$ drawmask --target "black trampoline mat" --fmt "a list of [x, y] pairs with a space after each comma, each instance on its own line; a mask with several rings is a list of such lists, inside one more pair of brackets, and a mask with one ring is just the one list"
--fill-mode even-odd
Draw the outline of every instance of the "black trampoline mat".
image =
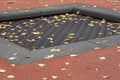
[[88, 16], [86, 16], [82, 15], [78, 12], [74, 13], [69, 13], [54, 15], [45, 16], [41, 17], [26, 19], [10, 21], [2, 22], [0, 24], [0, 38], [4, 38], [4, 39], [14, 43], [30, 50], [34, 50], [44, 48], [66, 44], [82, 41], [84, 41], [92, 39], [101, 38], [114, 35], [119, 35], [120, 33], [120, 23], [116, 23], [111, 21], [108, 21], [104, 19], [99, 19]]

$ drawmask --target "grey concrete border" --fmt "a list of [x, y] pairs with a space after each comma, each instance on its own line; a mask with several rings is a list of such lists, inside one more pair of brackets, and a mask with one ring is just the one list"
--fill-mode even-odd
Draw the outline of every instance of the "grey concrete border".
[[119, 22], [120, 22], [120, 13], [113, 10], [99, 7], [95, 7], [93, 6], [87, 5], [76, 3], [72, 4], [68, 4], [56, 6], [47, 7], [33, 8], [31, 9], [17, 10], [10, 11], [0, 12], [0, 21], [10, 20], [19, 19], [28, 18], [40, 16], [47, 15], [56, 14], [69, 12], [73, 12], [80, 11], [80, 13], [85, 15], [92, 16], [98, 18], [104, 18], [108, 20]]

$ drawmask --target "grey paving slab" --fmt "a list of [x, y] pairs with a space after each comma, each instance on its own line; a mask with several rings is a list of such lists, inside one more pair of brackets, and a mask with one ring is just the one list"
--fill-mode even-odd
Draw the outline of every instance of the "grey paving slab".
[[10, 42], [6, 41], [5, 40], [0, 38], [0, 57], [1, 57], [7, 60], [12, 63], [17, 64], [28, 54], [30, 53], [30, 51], [20, 46], [14, 44]]
[[[74, 54], [78, 53], [90, 50], [95, 49], [93, 48], [97, 47], [101, 48], [101, 46], [91, 43], [85, 41], [81, 41], [83, 42], [71, 43], [66, 45], [62, 45], [48, 48], [36, 50], [35, 51], [31, 51], [30, 55], [27, 55], [30, 57], [25, 59], [24, 57], [23, 62], [22, 60], [20, 64], [31, 62], [32, 62], [45, 59], [46, 56], [52, 56], [56, 57], [68, 55], [72, 54], [76, 53]], [[52, 51], [51, 50], [55, 49], [57, 50], [57, 49], [61, 50], [56, 52]]]
[[120, 35], [116, 35], [107, 37], [101, 38], [99, 38], [91, 40], [88, 40], [89, 42], [99, 45], [106, 47], [118, 45], [120, 45]]

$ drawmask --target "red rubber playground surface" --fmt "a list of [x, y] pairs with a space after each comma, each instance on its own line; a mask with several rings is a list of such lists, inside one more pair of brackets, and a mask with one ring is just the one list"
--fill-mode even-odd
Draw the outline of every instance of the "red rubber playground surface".
[[48, 60], [46, 60], [30, 63], [19, 65], [15, 66], [15, 65], [9, 63], [2, 59], [0, 59], [0, 80], [120, 80], [120, 46], [115, 46], [113, 47], [105, 48], [103, 49], [93, 50], [86, 52], [85, 52], [75, 55], [66, 56], [52, 59]]
[[51, 0], [0, 0], [0, 11], [9, 10], [23, 9], [24, 7], [26, 9], [35, 7], [46, 6], [50, 6], [63, 4], [76, 3], [80, 3], [87, 4], [95, 6], [105, 7], [106, 8], [110, 8], [116, 10], [120, 10], [120, 0], [53, 0], [55, 1]]

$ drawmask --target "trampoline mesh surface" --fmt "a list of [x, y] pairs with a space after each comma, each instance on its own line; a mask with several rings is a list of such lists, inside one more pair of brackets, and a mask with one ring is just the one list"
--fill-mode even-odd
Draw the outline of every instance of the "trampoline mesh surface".
[[93, 18], [89, 16], [80, 15], [79, 12], [75, 12], [77, 13], [69, 13], [54, 15], [52, 15], [40, 17], [28, 19], [24, 19], [20, 20], [12, 21], [1, 22], [0, 25], [0, 37], [5, 39], [9, 41], [24, 47], [30, 49], [30, 50], [34, 50], [38, 49], [45, 48], [53, 46], [57, 46], [63, 44], [67, 44], [76, 42], [83, 41], [91, 39], [100, 38], [113, 35], [119, 35], [120, 33], [120, 23], [110, 22], [112, 21], [107, 21], [104, 19], [99, 19]]

